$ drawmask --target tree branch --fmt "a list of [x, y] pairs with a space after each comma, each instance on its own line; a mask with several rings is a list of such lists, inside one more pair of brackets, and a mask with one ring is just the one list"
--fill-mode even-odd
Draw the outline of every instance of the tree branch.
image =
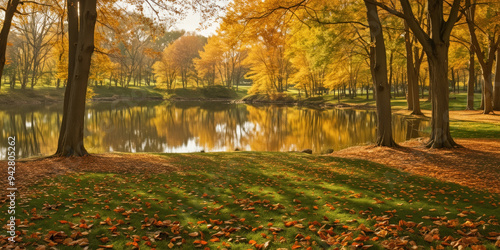
[[462, 13], [459, 18], [458, 15], [460, 8], [460, 0], [454, 0], [453, 4], [450, 11], [448, 20], [445, 22], [442, 35], [443, 38], [449, 38], [450, 35], [453, 28], [455, 24], [462, 16]]
[[411, 6], [408, 0], [400, 0], [403, 9], [404, 15], [404, 19], [406, 20], [409, 27], [426, 52], [429, 53], [433, 50], [432, 49], [429, 35], [423, 30], [415, 18], [415, 17], [411, 8]]

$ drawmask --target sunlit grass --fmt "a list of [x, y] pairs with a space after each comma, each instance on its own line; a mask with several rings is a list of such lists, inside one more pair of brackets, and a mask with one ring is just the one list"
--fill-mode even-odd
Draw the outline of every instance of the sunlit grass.
[[[184, 170], [168, 174], [139, 173], [135, 174], [103, 173], [76, 173], [49, 179], [41, 184], [31, 187], [30, 195], [23, 197], [21, 207], [29, 213], [19, 213], [19, 218], [33, 224], [24, 229], [23, 242], [34, 242], [45, 245], [43, 238], [51, 230], [64, 231], [69, 235], [75, 231], [88, 232], [89, 248], [95, 249], [104, 244], [98, 239], [108, 237], [115, 249], [128, 249], [127, 243], [132, 242], [132, 235], [147, 236], [138, 242], [141, 248], [149, 249], [148, 241], [158, 249], [167, 249], [171, 239], [177, 235], [168, 228], [144, 225], [151, 219], [179, 221], [182, 228], [179, 235], [185, 240], [184, 249], [192, 249], [194, 240], [200, 240], [201, 236], [191, 237], [187, 233], [202, 232], [211, 249], [222, 248], [222, 242], [229, 244], [232, 249], [250, 249], [250, 239], [260, 244], [270, 241], [270, 249], [282, 247], [290, 249], [294, 244], [328, 249], [332, 248], [315, 232], [310, 230], [311, 223], [320, 225], [311, 227], [317, 230], [324, 224], [324, 229], [332, 229], [337, 235], [353, 232], [352, 239], [346, 242], [349, 246], [361, 232], [355, 229], [362, 224], [375, 231], [376, 217], [388, 216], [390, 224], [398, 225], [401, 220], [422, 223], [419, 227], [440, 228], [440, 240], [449, 235], [457, 239], [461, 237], [456, 230], [470, 231], [460, 225], [468, 219], [490, 220], [497, 221], [499, 196], [453, 184], [416, 176], [367, 161], [340, 159], [334, 157], [287, 153], [237, 152], [233, 153], [177, 154], [161, 154], [170, 164]], [[431, 243], [425, 241], [416, 227], [414, 234], [403, 227], [403, 231], [391, 230], [400, 237], [407, 236], [425, 249], [439, 245], [442, 241], [437, 239]], [[452, 228], [437, 225], [428, 217], [446, 216], [445, 221], [455, 219], [459, 220], [459, 225]], [[366, 233], [371, 238], [363, 244], [374, 244], [376, 248], [382, 248], [382, 241], [391, 238], [391, 233], [377, 240], [375, 233]], [[239, 230], [220, 237], [220, 242], [209, 242], [213, 234], [231, 227]], [[500, 226], [487, 223], [477, 228], [482, 235], [500, 230]], [[70, 229], [70, 225], [59, 223], [64, 219], [79, 226], [84, 219], [86, 225], [93, 224], [90, 230], [82, 228]], [[166, 240], [151, 241], [155, 232], [164, 231], [170, 234]], [[99, 225], [109, 217], [120, 235], [114, 235], [107, 225]], [[44, 204], [59, 204], [58, 210], [44, 210]], [[113, 210], [118, 207], [123, 207], [125, 211], [133, 211], [127, 216]], [[32, 220], [34, 208], [44, 219]], [[269, 227], [276, 227], [283, 230], [274, 236]], [[292, 221], [305, 228], [284, 225]], [[39, 231], [41, 239], [28, 237]], [[493, 248], [493, 243], [482, 238], [482, 242]], [[466, 217], [456, 216], [462, 211], [468, 211]], [[297, 238], [298, 233], [311, 239]], [[219, 225], [211, 220], [226, 222]], [[58, 249], [70, 248], [59, 244]], [[376, 230], [389, 230], [385, 227]]]

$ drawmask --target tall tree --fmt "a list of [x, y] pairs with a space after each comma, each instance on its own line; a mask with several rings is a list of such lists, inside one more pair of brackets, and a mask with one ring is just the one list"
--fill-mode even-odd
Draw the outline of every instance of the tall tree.
[[[429, 67], [432, 107], [431, 128], [430, 140], [427, 143], [427, 147], [434, 148], [450, 148], [458, 146], [451, 137], [449, 126], [449, 100], [448, 77], [448, 52], [450, 44], [450, 37], [452, 29], [459, 18], [460, 0], [453, 0], [447, 14], [444, 11], [444, 0], [427, 0], [427, 10], [430, 26], [430, 32], [428, 33], [423, 29], [416, 19], [409, 0], [400, 0], [401, 5], [403, 12], [375, 0], [368, 0], [375, 3], [391, 13], [404, 19], [415, 36], [422, 46], [427, 56]], [[447, 15], [447, 20], [444, 19]]]
[[[493, 110], [493, 98], [492, 71], [495, 58], [496, 52], [500, 44], [500, 37], [496, 34], [499, 30], [497, 24], [489, 25], [484, 25], [480, 32], [485, 32], [488, 43], [487, 48], [483, 51], [482, 47], [478, 39], [476, 25], [479, 20], [477, 19], [473, 23], [476, 8], [475, 1], [471, 4], [471, 0], [466, 0], [466, 6], [471, 8], [470, 15], [466, 15], [466, 18], [469, 29], [471, 40], [471, 48], [475, 53], [482, 70], [483, 79], [484, 81], [483, 86], [484, 114], [490, 114]], [[488, 26], [493, 26], [488, 28], [487, 30]]]
[[412, 114], [417, 115], [422, 115], [420, 105], [418, 85], [419, 74], [420, 72], [420, 67], [423, 57], [423, 53], [420, 53], [418, 47], [414, 47], [412, 36], [409, 27], [405, 22], [405, 39], [406, 55], [407, 62], [408, 88], [408, 109], [412, 110]]
[[370, 46], [370, 63], [374, 88], [376, 92], [376, 102], [378, 118], [377, 121], [377, 139], [376, 144], [379, 146], [397, 146], [392, 137], [391, 118], [390, 89], [387, 77], [387, 64], [385, 44], [381, 24], [378, 13], [377, 6], [368, 0], [364, 0], [367, 12], [367, 20], [369, 24], [371, 37], [371, 41], [374, 46]]
[[[473, 48], [472, 43], [472, 34], [475, 33], [475, 27], [473, 26], [469, 27], [470, 37], [469, 61], [469, 77], [468, 81], [467, 98], [467, 105], [466, 109], [469, 110], [474, 110], [474, 86], [476, 81], [475, 80], [475, 57]], [[466, 17], [470, 22], [474, 23], [475, 8], [475, 4], [474, 6], [470, 6], [470, 7], [466, 12]], [[472, 31], [471, 33], [471, 29], [472, 27]]]
[[68, 18], [69, 51], [68, 68], [68, 82], [65, 92], [63, 113], [63, 117], [56, 155], [63, 156], [82, 156], [88, 154], [83, 144], [85, 101], [90, 70], [91, 58], [94, 51], [94, 32], [97, 15], [96, 0], [69, 0], [67, 4]]

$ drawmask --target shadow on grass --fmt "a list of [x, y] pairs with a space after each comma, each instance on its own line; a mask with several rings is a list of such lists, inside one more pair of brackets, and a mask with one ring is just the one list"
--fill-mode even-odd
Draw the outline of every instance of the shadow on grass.
[[[361, 223], [375, 230], [376, 217], [388, 216], [390, 224], [397, 224], [401, 220], [411, 220], [429, 227], [438, 227], [422, 216], [457, 218], [463, 223], [465, 218], [457, 217], [458, 212], [472, 205], [475, 212], [468, 218], [475, 219], [481, 215], [494, 216], [496, 210], [490, 203], [498, 202], [499, 196], [466, 188], [458, 185], [416, 176], [367, 161], [284, 153], [239, 152], [235, 153], [177, 154], [162, 154], [163, 158], [176, 167], [177, 171], [160, 174], [147, 171], [127, 174], [86, 172], [57, 177], [30, 188], [35, 192], [21, 204], [28, 212], [35, 208], [37, 213], [46, 217], [33, 221], [34, 225], [25, 228], [28, 236], [41, 227], [44, 235], [50, 230], [63, 230], [71, 234], [68, 224], [60, 224], [58, 220], [67, 220], [77, 224], [83, 219], [94, 224], [93, 229], [88, 231], [91, 250], [103, 244], [97, 238], [108, 237], [116, 249], [128, 248], [125, 243], [132, 241], [131, 235], [150, 236], [159, 230], [167, 232], [171, 240], [175, 235], [168, 228], [144, 227], [146, 221], [152, 219], [179, 221], [182, 226], [181, 235], [186, 241], [183, 245], [192, 249], [194, 240], [201, 238], [187, 236], [191, 232], [203, 232], [207, 241], [216, 233], [233, 227], [235, 231], [219, 239], [226, 242], [231, 238], [231, 249], [246, 249], [253, 247], [246, 242], [253, 239], [258, 243], [271, 242], [271, 248], [290, 247], [297, 241], [305, 246], [316, 241], [314, 248], [330, 248], [310, 227], [318, 229], [317, 223], [333, 230], [338, 235], [353, 232], [354, 238], [361, 233], [354, 229]], [[395, 232], [400, 237], [405, 235], [426, 248], [439, 244], [425, 242], [419, 233], [405, 231]], [[113, 236], [108, 225], [98, 225], [108, 217], [116, 224], [121, 219], [123, 224], [118, 225], [119, 236]], [[457, 237], [456, 228], [451, 229], [440, 226], [441, 234]], [[158, 249], [167, 249], [169, 240], [153, 242]], [[42, 210], [45, 204], [60, 204], [58, 210]], [[112, 210], [121, 206], [126, 211], [132, 211], [127, 217]], [[497, 230], [499, 226], [480, 228], [481, 234]], [[44, 244], [41, 240], [26, 237], [23, 241]], [[222, 246], [220, 242], [209, 242], [207, 246], [214, 248]], [[282, 228], [274, 236], [269, 227]], [[381, 249], [380, 241], [369, 241], [365, 244], [374, 244]], [[309, 241], [301, 240], [298, 234], [312, 237]], [[33, 215], [21, 214], [21, 220], [30, 219]], [[286, 227], [285, 222], [296, 222], [295, 226]], [[147, 241], [141, 240], [139, 244], [144, 248]], [[99, 213], [99, 220], [89, 217]], [[238, 236], [246, 238], [237, 243]]]

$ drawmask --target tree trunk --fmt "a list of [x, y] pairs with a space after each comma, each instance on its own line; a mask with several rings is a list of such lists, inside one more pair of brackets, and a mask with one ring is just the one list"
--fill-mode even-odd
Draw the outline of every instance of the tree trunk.
[[13, 1], [8, 1], [7, 7], [4, 14], [3, 26], [0, 32], [0, 78], [1, 78], [3, 74], [3, 70], [6, 62], [6, 50], [10, 29], [12, 22], [13, 17], [17, 10], [17, 6], [18, 6], [20, 1], [18, 0], [11, 0]]
[[484, 110], [484, 96], [485, 98], [484, 89], [484, 81], [479, 80], [478, 83], [481, 93], [480, 110]]
[[452, 66], [451, 71], [451, 75], [452, 77], [451, 82], [453, 90], [453, 93], [456, 93], [456, 81], [454, 72], [454, 68]]
[[496, 64], [495, 78], [494, 85], [493, 104], [493, 110], [498, 111], [500, 111], [500, 62], [499, 64], [500, 58], [500, 49], [497, 49]]
[[58, 147], [55, 154], [58, 155], [63, 155], [63, 140], [66, 130], [68, 108], [69, 106], [69, 100], [73, 84], [72, 84], [75, 67], [76, 56], [76, 52], [78, 40], [78, 0], [67, 0], [68, 24], [68, 72], [63, 107], [63, 117], [59, 136], [58, 141]]
[[436, 44], [434, 48], [433, 56], [429, 57], [430, 83], [432, 105], [431, 129], [432, 128], [430, 139], [427, 143], [427, 147], [434, 148], [444, 148], [442, 147], [450, 148], [458, 146], [451, 137], [449, 126], [449, 93], [447, 72], [448, 68], [447, 62], [448, 60], [448, 45], [444, 44]]
[[387, 77], [387, 66], [386, 51], [382, 29], [376, 5], [365, 0], [365, 4], [367, 11], [367, 18], [370, 28], [371, 42], [375, 44], [375, 46], [370, 46], [370, 66], [373, 80], [374, 90], [376, 91], [377, 121], [377, 136], [376, 145], [393, 147], [398, 145], [394, 141], [392, 135], [391, 117], [390, 90]]
[[393, 53], [395, 52], [391, 51], [390, 55], [389, 64], [389, 79], [388, 83], [389, 87], [389, 95], [391, 99], [392, 97], [391, 93], [391, 89], [393, 85]]
[[[94, 33], [97, 14], [96, 9], [96, 0], [80, 1], [78, 6], [78, 0], [70, 0], [68, 3], [68, 20], [70, 39], [70, 54], [74, 48], [76, 53], [69, 60], [68, 76], [71, 77], [66, 89], [64, 102], [63, 119], [59, 141], [58, 148], [56, 155], [65, 156], [83, 156], [88, 154], [83, 144], [83, 140], [85, 103], [91, 59], [94, 49]], [[76, 50], [71, 42], [77, 41]], [[78, 17], [79, 19], [79, 31], [78, 28]], [[79, 9], [79, 18], [77, 11]]]
[[491, 67], [487, 67], [482, 70], [483, 72], [483, 90], [484, 96], [483, 101], [484, 101], [483, 105], [484, 105], [483, 113], [486, 114], [493, 112], [492, 99], [492, 73], [492, 69]]
[[17, 72], [16, 74], [16, 69], [14, 69], [14, 71], [11, 77], [9, 78], [11, 78], [10, 81], [10, 89], [14, 89], [15, 87]]
[[[415, 61], [413, 69], [413, 75], [414, 79], [412, 85], [412, 91], [413, 99], [412, 97], [413, 105], [413, 109], [411, 114], [416, 115], [423, 115], [421, 111], [420, 105], [419, 92], [418, 82], [420, 71], [420, 66], [422, 61], [423, 55], [423, 54], [419, 57], [418, 58], [419, 52], [418, 48], [416, 48], [415, 51], [415, 58], [414, 56]], [[408, 72], [408, 74], [408, 80], [410, 77]], [[408, 85], [410, 83], [409, 79], [408, 81]]]

